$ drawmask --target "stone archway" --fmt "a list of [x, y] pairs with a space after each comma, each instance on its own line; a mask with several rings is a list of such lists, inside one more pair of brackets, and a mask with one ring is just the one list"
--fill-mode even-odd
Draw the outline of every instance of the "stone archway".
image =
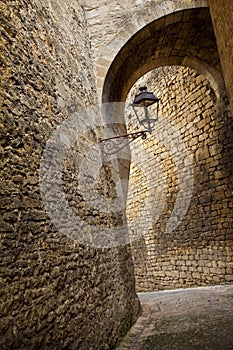
[[[130, 13], [130, 19], [126, 15], [127, 22], [123, 24], [121, 28], [119, 28], [115, 36], [107, 44], [96, 61], [95, 69], [96, 73], [96, 81], [98, 94], [100, 99], [102, 98], [103, 87], [106, 82], [106, 77], [109, 72], [113, 61], [115, 59], [119, 52], [130, 39], [143, 28], [149, 24], [157, 20], [162, 19], [163, 24], [169, 25], [169, 21], [175, 22], [177, 16], [175, 12], [191, 9], [208, 7], [208, 3], [207, 0], [184, 0], [176, 2], [170, 0], [168, 1], [158, 1], [155, 5], [153, 1], [143, 2], [143, 5], [139, 9], [135, 8], [135, 2], [133, 2], [133, 12]], [[132, 5], [127, 3], [128, 6]], [[165, 19], [169, 14], [170, 16]], [[129, 8], [128, 12], [130, 12]]]
[[113, 61], [106, 75], [103, 87], [102, 102], [117, 101], [124, 101], [130, 88], [137, 79], [147, 72], [157, 67], [165, 65], [185, 65], [195, 69], [209, 78], [215, 91], [219, 96], [225, 90], [222, 75], [218, 52], [214, 33], [208, 8], [196, 8], [176, 12], [160, 18], [150, 23], [134, 35], [121, 49]]
[[[211, 272], [213, 278], [201, 283], [211, 283], [227, 281], [231, 281], [230, 272], [228, 265], [229, 257], [229, 246], [231, 246], [230, 226], [226, 218], [231, 216], [230, 208], [232, 204], [231, 188], [228, 183], [231, 166], [227, 160], [232, 150], [228, 145], [224, 150], [224, 145], [230, 137], [227, 129], [231, 126], [222, 118], [227, 116], [227, 111], [225, 107], [220, 110], [218, 105], [224, 106], [226, 94], [215, 37], [208, 8], [204, 7], [183, 10], [166, 15], [155, 20], [135, 33], [118, 52], [105, 75], [102, 82], [102, 102], [125, 101], [128, 93], [133, 84], [144, 74], [157, 67], [174, 65], [190, 67], [206, 78], [213, 94], [215, 102], [212, 111], [214, 117], [203, 118], [203, 114], [196, 122], [195, 128], [196, 143], [201, 142], [198, 146], [192, 145], [190, 151], [194, 157], [196, 170], [194, 183], [196, 196], [195, 200], [199, 205], [198, 210], [205, 213], [202, 217], [203, 224], [208, 215], [209, 229], [199, 226], [197, 221], [190, 226], [195, 232], [193, 243], [199, 234], [202, 238], [202, 242], [197, 240], [197, 245], [193, 251], [190, 245], [183, 246], [179, 243], [174, 247], [177, 251], [194, 256], [196, 251], [200, 248], [196, 256], [206, 253], [208, 256], [207, 263], [211, 261], [214, 251], [209, 248], [212, 244], [216, 250], [221, 243], [224, 257], [215, 256], [215, 265], [204, 271], [207, 275]], [[218, 215], [213, 219], [209, 213], [216, 210], [218, 211], [221, 224], [217, 225]], [[188, 232], [187, 226], [182, 233], [187, 239]], [[123, 114], [119, 116], [121, 124], [125, 124]], [[205, 179], [199, 174], [204, 170], [207, 174]], [[221, 190], [224, 189], [224, 204], [221, 203], [222, 195]], [[211, 123], [211, 137], [209, 137], [209, 127], [207, 123]], [[202, 270], [193, 271], [196, 277]], [[191, 212], [195, 212], [195, 203], [193, 203]], [[167, 259], [164, 263], [171, 264], [172, 260]], [[179, 236], [180, 231], [178, 230], [173, 238]], [[222, 238], [219, 244], [218, 234]], [[201, 128], [201, 133], [197, 132], [198, 128]], [[162, 236], [163, 232], [157, 227]], [[198, 278], [194, 277], [196, 283]], [[224, 160], [220, 160], [221, 156]]]
[[[174, 65], [182, 65], [192, 68], [202, 74], [208, 79], [221, 107], [221, 101], [226, 97], [226, 92], [215, 37], [208, 6], [206, 1], [193, 1], [191, 2], [183, 1], [176, 4], [172, 1], [160, 2], [155, 14], [151, 1], [143, 13], [138, 12], [132, 20], [131, 27], [127, 21], [127, 25], [121, 30], [128, 35], [119, 35], [113, 39], [100, 56], [96, 63], [97, 83], [97, 91], [103, 103], [116, 102], [125, 102], [128, 92], [135, 82], [143, 75], [156, 67]], [[125, 129], [125, 122], [123, 110], [113, 114], [117, 115], [118, 132], [124, 133]], [[125, 168], [129, 168], [129, 164], [124, 163], [120, 172], [125, 171], [121, 178], [127, 178], [128, 174]], [[139, 22], [135, 19], [140, 13], [142, 18]], [[137, 25], [133, 25], [134, 21]], [[113, 123], [109, 120], [109, 124]]]

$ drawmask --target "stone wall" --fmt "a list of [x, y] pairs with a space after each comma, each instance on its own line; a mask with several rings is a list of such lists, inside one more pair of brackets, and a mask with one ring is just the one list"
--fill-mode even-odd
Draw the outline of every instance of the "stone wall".
[[231, 105], [231, 109], [233, 112], [233, 2], [230, 0], [219, 0], [221, 1], [213, 0], [208, 1], [210, 9], [211, 16], [217, 41], [218, 48], [225, 81], [228, 92], [229, 98]]
[[[127, 208], [128, 221], [131, 233], [133, 255], [135, 264], [136, 286], [138, 291], [207, 285], [233, 282], [233, 231], [232, 210], [233, 206], [232, 159], [233, 146], [232, 141], [232, 119], [229, 115], [229, 106], [225, 98], [217, 99], [209, 83], [203, 76], [188, 68], [174, 66], [159, 68], [142, 78], [131, 91], [130, 100], [132, 100], [139, 86], [147, 83], [148, 89], [160, 97], [159, 119], [153, 132], [145, 141], [139, 139], [131, 144], [132, 158]], [[131, 111], [128, 117], [130, 130], [137, 130]]]
[[[80, 193], [77, 169], [91, 142], [96, 143], [96, 133], [90, 126], [99, 122], [90, 114], [82, 113], [97, 100], [90, 51], [90, 46], [83, 9], [77, 0], [51, 1], [34, 0], [30, 1], [19, 0], [13, 1], [1, 1], [1, 103], [2, 107], [1, 122], [1, 197], [2, 217], [1, 230], [2, 240], [1, 263], [1, 330], [0, 349], [99, 349], [111, 349], [132, 324], [138, 314], [138, 304], [134, 289], [133, 268], [129, 247], [98, 247], [84, 244], [79, 238], [86, 234], [84, 224], [75, 223], [75, 241], [68, 234], [69, 224], [66, 220], [64, 227], [68, 230], [58, 230], [45, 208], [61, 206], [61, 222], [66, 211], [59, 193], [64, 193], [73, 211], [85, 221], [98, 228], [99, 232], [107, 227], [116, 227], [122, 220], [122, 213], [111, 215], [93, 210]], [[73, 122], [73, 134], [78, 133], [77, 127], [89, 126], [88, 131], [69, 148], [70, 139], [68, 134], [59, 134], [64, 143], [50, 143], [54, 148], [52, 153], [47, 155], [47, 163], [41, 164], [43, 153], [57, 127], [67, 120]], [[100, 175], [98, 191], [108, 197], [115, 196], [115, 186], [110, 170], [105, 167]], [[40, 181], [51, 175], [48, 168], [64, 160], [61, 184], [58, 180], [60, 174], [55, 172], [42, 196]], [[52, 195], [53, 201], [46, 203], [46, 194]], [[61, 159], [56, 159], [56, 155], [61, 155]], [[74, 115], [77, 119], [69, 119]]]
[[[138, 304], [134, 289], [133, 268], [129, 245], [112, 248], [100, 243], [106, 228], [113, 232], [124, 223], [124, 212], [111, 213], [94, 208], [85, 199], [89, 194], [94, 178], [86, 176], [84, 180], [77, 173], [85, 155], [89, 165], [97, 163], [89, 149], [96, 144], [98, 127], [101, 123], [99, 114], [90, 112], [92, 104], [101, 96], [105, 77], [114, 58], [125, 43], [143, 27], [155, 19], [168, 15], [165, 21], [175, 20], [174, 11], [207, 6], [207, 0], [160, 1], [113, 1], [106, 5], [106, 1], [88, 0], [51, 0], [47, 2], [40, 0], [11, 0], [1, 2], [1, 103], [2, 107], [1, 122], [1, 193], [2, 215], [1, 233], [2, 239], [1, 270], [1, 311], [2, 317], [0, 347], [4, 349], [112, 349], [138, 315]], [[185, 96], [167, 93], [163, 101], [173, 126], [177, 123], [176, 112], [183, 113], [178, 125], [186, 147], [192, 155], [195, 182], [189, 210], [180, 225], [165, 239], [166, 227], [180, 192], [177, 164], [161, 140], [155, 145], [150, 138], [153, 156], [147, 158], [148, 167], [152, 166], [155, 153], [166, 176], [158, 175], [160, 186], [148, 187], [139, 181], [135, 196], [141, 191], [142, 207], [139, 211], [140, 218], [148, 188], [163, 206], [160, 221], [154, 220], [148, 234], [139, 235], [136, 226], [134, 246], [139, 245], [138, 256], [134, 255], [138, 286], [143, 289], [232, 281], [232, 200], [232, 183], [228, 181], [232, 172], [230, 119], [225, 119], [226, 112], [223, 104], [217, 101], [206, 81], [194, 73], [181, 72], [179, 77], [184, 85], [190, 81], [193, 85], [186, 88]], [[116, 198], [116, 177], [111, 167], [107, 164], [100, 169], [96, 185], [97, 193], [109, 203]], [[153, 217], [145, 213], [141, 226], [143, 230], [145, 219], [150, 223], [151, 218], [160, 214], [157, 204], [153, 206]], [[164, 91], [168, 91], [163, 74], [157, 73]], [[91, 242], [90, 226], [97, 227], [97, 234]], [[81, 217], [81, 222], [69, 222], [69, 216]], [[178, 86], [173, 74], [169, 73], [175, 90]], [[160, 188], [166, 186], [166, 198], [164, 202]], [[186, 190], [192, 188], [192, 182], [185, 181]], [[58, 207], [62, 216], [53, 220]], [[56, 172], [52, 173], [49, 168], [55, 165]], [[44, 151], [49, 144], [51, 153]], [[46, 162], [40, 162], [43, 156], [47, 157]], [[187, 94], [191, 100], [189, 105], [186, 99]], [[190, 113], [190, 106], [197, 115]], [[61, 231], [57, 224], [63, 224]], [[209, 58], [209, 51], [204, 50]], [[135, 153], [141, 154], [140, 148]]]

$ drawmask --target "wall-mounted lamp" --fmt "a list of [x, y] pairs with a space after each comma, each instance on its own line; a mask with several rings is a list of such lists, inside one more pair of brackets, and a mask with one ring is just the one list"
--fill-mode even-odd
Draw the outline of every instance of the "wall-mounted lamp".
[[[103, 151], [106, 155], [110, 155], [116, 153], [131, 142], [136, 139], [140, 137], [144, 140], [147, 138], [147, 133], [151, 133], [155, 125], [155, 123], [158, 119], [159, 98], [156, 97], [153, 92], [148, 92], [146, 86], [144, 86], [139, 88], [140, 91], [135, 97], [132, 104], [130, 104], [139, 123], [139, 125], [142, 125], [145, 129], [142, 131], [116, 136], [104, 139], [99, 139], [99, 142], [103, 144]], [[153, 105], [157, 106], [155, 108], [153, 107], [152, 111], [148, 109]]]

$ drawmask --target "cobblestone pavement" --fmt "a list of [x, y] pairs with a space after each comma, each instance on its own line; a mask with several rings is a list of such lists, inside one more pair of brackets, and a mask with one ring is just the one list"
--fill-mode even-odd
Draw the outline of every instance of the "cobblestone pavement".
[[138, 293], [142, 307], [142, 314], [126, 336], [116, 350], [233, 350], [233, 285], [228, 285], [224, 286], [200, 287], [194, 288], [164, 291], [142, 293]]

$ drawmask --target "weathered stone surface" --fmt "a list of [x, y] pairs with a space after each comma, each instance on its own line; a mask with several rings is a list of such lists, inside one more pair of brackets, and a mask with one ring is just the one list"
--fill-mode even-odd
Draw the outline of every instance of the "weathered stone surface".
[[[129, 246], [109, 249], [96, 248], [79, 244], [60, 232], [51, 224], [40, 195], [39, 178], [47, 169], [39, 169], [44, 148], [55, 128], [79, 109], [85, 108], [96, 102], [96, 92], [84, 11], [78, 1], [29, 1], [17, 0], [15, 1], [1, 1], [1, 101], [2, 108], [1, 121], [1, 197], [2, 217], [1, 230], [2, 235], [1, 266], [1, 349], [111, 349], [136, 319], [139, 309], [134, 287], [133, 269]], [[76, 160], [71, 152], [64, 165], [63, 187], [74, 209], [99, 227], [112, 227], [122, 222], [122, 215], [113, 215], [93, 213], [77, 191], [77, 180], [71, 173]], [[110, 197], [114, 195], [115, 184], [107, 169], [105, 183], [99, 178], [99, 191]], [[60, 202], [60, 198], [55, 196], [59, 186], [55, 177], [50, 190], [54, 192], [54, 201]], [[76, 145], [82, 156], [86, 153], [85, 140]], [[87, 114], [85, 122], [91, 126], [92, 120]], [[84, 234], [81, 226], [76, 228], [79, 235]], [[56, 164], [56, 159], [51, 158], [51, 164]]]
[[233, 110], [233, 62], [233, 30], [232, 26], [233, 20], [233, 4], [231, 0], [224, 1], [222, 0], [219, 1], [215, 0], [210, 0], [208, 1], [210, 9], [218, 47], [222, 67], [226, 85], [228, 91], [232, 112]]
[[[51, 0], [47, 2], [40, 0], [1, 1], [1, 103], [2, 109], [1, 122], [1, 196], [2, 212], [1, 299], [2, 325], [1, 349], [110, 349], [129, 328], [138, 313], [138, 305], [134, 290], [133, 271], [130, 248], [96, 249], [79, 244], [57, 231], [50, 221], [40, 197], [39, 180], [41, 156], [47, 141], [56, 128], [73, 113], [94, 104], [102, 94], [107, 73], [113, 78], [115, 91], [111, 98], [126, 96], [130, 84], [122, 85], [128, 73], [132, 83], [153, 65], [165, 65], [164, 57], [171, 64], [190, 64], [204, 72], [211, 81], [209, 86], [198, 73], [181, 72], [178, 80], [174, 77], [172, 83], [161, 76], [161, 91], [170, 91], [163, 103], [163, 112], [170, 114], [173, 125], [177, 123], [186, 146], [192, 155], [195, 166], [195, 191], [187, 217], [171, 237], [155, 236], [150, 232], [146, 239], [136, 236], [134, 246], [138, 253], [134, 257], [136, 268], [140, 265], [141, 277], [136, 282], [141, 289], [155, 288], [155, 277], [163, 287], [232, 282], [232, 164], [232, 131], [230, 119], [225, 119], [225, 100], [215, 100], [213, 89], [218, 99], [223, 96], [221, 70], [208, 10], [198, 8], [207, 7], [207, 0], [162, 1], [158, 0], [117, 1], [77, 0]], [[97, 141], [93, 126], [100, 121], [87, 114], [81, 123], [91, 126], [91, 132], [76, 143], [64, 163], [62, 187], [74, 212], [87, 222], [102, 228], [119, 226], [124, 220], [124, 212], [108, 214], [91, 209], [79, 192], [75, 164], [79, 165], [88, 152], [85, 141]], [[155, 158], [166, 173], [167, 198], [159, 226], [152, 228], [163, 234], [164, 227], [174, 207], [179, 187], [176, 165], [167, 148], [160, 139], [156, 145], [148, 139], [148, 144], [153, 150], [149, 157], [148, 168], [153, 169]], [[116, 197], [115, 176], [107, 165], [99, 174], [97, 189], [99, 194], [110, 200]], [[138, 217], [147, 197], [155, 196], [157, 206], [163, 197], [164, 179], [157, 176], [158, 191], [150, 193], [143, 182], [136, 188], [143, 198], [135, 206], [134, 218]], [[229, 50], [227, 34], [229, 27], [228, 22], [220, 29], [219, 12], [226, 9], [211, 8], [218, 43], [223, 43], [223, 62]], [[121, 48], [145, 25], [145, 29], [138, 34], [135, 49], [127, 49], [119, 61], [123, 68], [120, 75], [108, 69]], [[136, 56], [142, 64], [145, 56], [140, 60], [138, 46], [147, 36], [155, 41], [154, 51], [150, 41], [145, 51], [151, 54], [148, 64], [135, 71]], [[54, 195], [52, 206], [61, 200], [55, 196], [61, 186], [56, 176], [47, 193]], [[230, 54], [226, 63], [222, 62], [225, 77], [230, 77]], [[84, 238], [90, 233], [82, 225], [76, 227], [79, 235]], [[119, 162], [119, 171], [123, 178], [127, 173], [127, 164]], [[92, 179], [85, 178], [86, 194], [90, 192]], [[181, 150], [174, 137], [172, 141], [173, 150], [179, 154]], [[181, 85], [185, 85], [187, 91], [176, 94]], [[149, 30], [147, 25], [155, 20], [159, 20]], [[185, 182], [188, 190], [192, 185], [188, 178]], [[184, 159], [178, 170], [187, 164], [188, 159]], [[183, 117], [177, 122], [176, 117], [178, 111]], [[164, 136], [172, 137], [169, 128]], [[151, 220], [147, 211], [144, 219]], [[145, 177], [139, 169], [137, 176]], [[51, 157], [51, 165], [58, 161]], [[144, 230], [144, 223], [136, 229]], [[158, 214], [155, 209], [153, 219]], [[231, 84], [226, 80], [228, 89]]]
[[[139, 85], [148, 85], [148, 89], [156, 93], [161, 98], [159, 120], [153, 133], [144, 141], [136, 141], [131, 145], [132, 153], [132, 159], [127, 211], [129, 225], [131, 232], [137, 290], [148, 290], [232, 282], [233, 276], [230, 278], [227, 271], [233, 258], [232, 253], [227, 247], [232, 247], [232, 215], [233, 195], [229, 169], [232, 169], [232, 145], [229, 130], [232, 130], [232, 120], [229, 116], [228, 108], [219, 110], [218, 106], [219, 102], [211, 89], [207, 80], [196, 72], [187, 68], [175, 67], [164, 67], [156, 70], [142, 78], [131, 91], [131, 101]], [[180, 222], [181, 210], [174, 215], [175, 205], [181, 205], [185, 202], [176, 203], [179, 191], [187, 191], [192, 187], [191, 201], [187, 203], [187, 211]], [[188, 160], [182, 152], [182, 142], [192, 159], [192, 169], [194, 185], [191, 178], [187, 179], [185, 186], [183, 190], [181, 181], [182, 171]], [[166, 232], [166, 226], [171, 216], [179, 225], [173, 230]], [[136, 126], [130, 118], [130, 131], [135, 130]], [[174, 125], [177, 132], [172, 135], [171, 125]], [[166, 120], [167, 128], [162, 128], [162, 120]], [[181, 141], [178, 141], [177, 135], [181, 136]]]

